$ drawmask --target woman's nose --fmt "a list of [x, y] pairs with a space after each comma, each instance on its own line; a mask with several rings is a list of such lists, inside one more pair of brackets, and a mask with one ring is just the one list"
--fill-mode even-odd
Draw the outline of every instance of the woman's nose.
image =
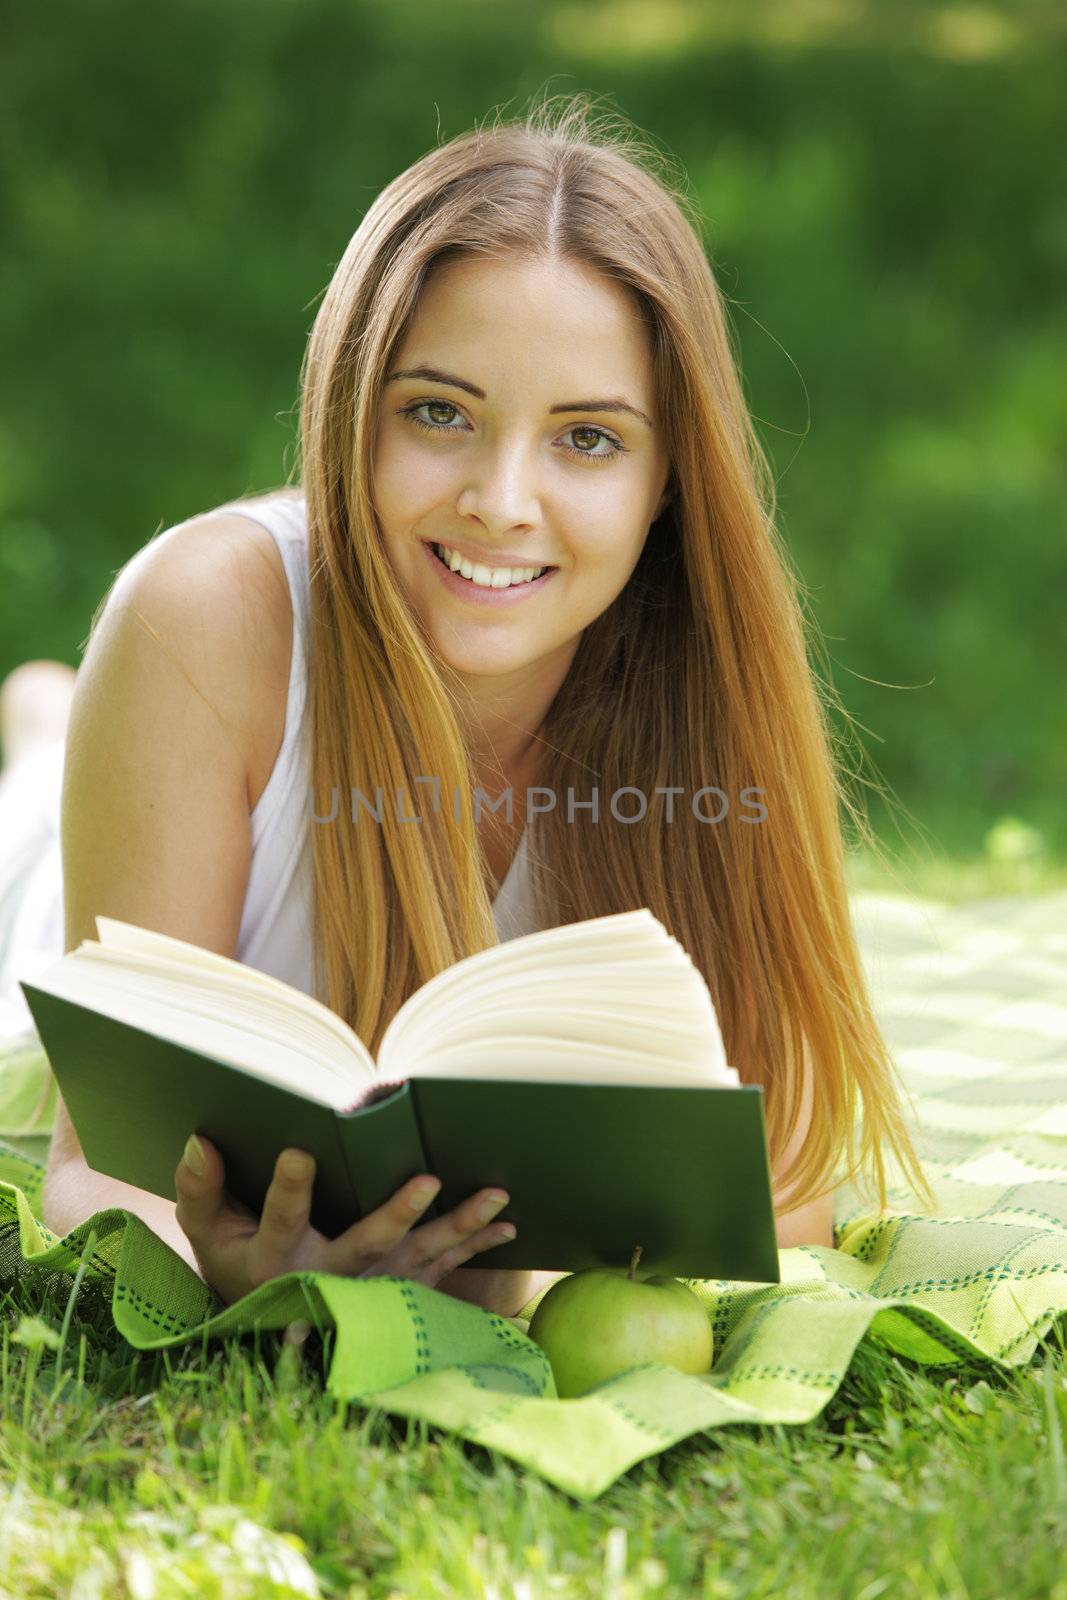
[[496, 537], [501, 537], [510, 530], [536, 526], [541, 518], [541, 487], [539, 483], [539, 471], [531, 452], [520, 445], [487, 454], [467, 479], [457, 499], [457, 512], [463, 516], [474, 516]]

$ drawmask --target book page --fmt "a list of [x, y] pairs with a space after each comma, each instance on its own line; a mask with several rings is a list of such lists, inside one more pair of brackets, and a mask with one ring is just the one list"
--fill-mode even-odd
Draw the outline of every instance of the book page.
[[516, 983], [533, 977], [573, 984], [576, 965], [580, 962], [595, 983], [600, 976], [617, 982], [656, 985], [669, 973], [690, 972], [710, 999], [710, 995], [686, 952], [647, 908], [643, 909], [536, 932], [487, 949], [451, 966], [424, 985], [404, 1003], [384, 1037], [380, 1059], [384, 1059], [387, 1042], [406, 1036], [409, 1025], [426, 1013], [439, 1015], [444, 1005], [480, 994], [486, 985]]
[[326, 1006], [266, 974], [191, 944], [111, 918], [96, 918], [101, 940], [85, 942], [39, 977], [39, 987], [341, 1109], [378, 1073], [390, 1079], [433, 1075], [736, 1087], [739, 1075], [727, 1065], [711, 994], [682, 945], [645, 909], [538, 932], [476, 954], [439, 974], [408, 1000], [385, 1032], [378, 1069], [355, 1033]]
[[713, 1060], [694, 1055], [676, 1060], [648, 1056], [637, 1058], [629, 1047], [592, 1040], [583, 1041], [573, 1036], [532, 1038], [527, 1034], [508, 1033], [474, 1044], [436, 1048], [408, 1077], [449, 1077], [476, 1079], [672, 1087], [736, 1089], [740, 1082], [735, 1070], [727, 1068], [725, 1076]]
[[123, 952], [97, 942], [83, 941], [76, 953], [80, 962], [106, 973], [115, 985], [123, 984], [133, 1000], [142, 995], [147, 1001], [159, 996], [179, 1007], [194, 1007], [202, 1015], [209, 1016], [209, 1002], [216, 1001], [211, 1015], [221, 1009], [225, 1017], [248, 1019], [248, 1025], [271, 1026], [314, 1055], [324, 1055], [347, 1068], [355, 1046], [357, 1055], [363, 1050], [362, 1044], [339, 1016], [312, 999], [309, 1009], [293, 1003], [289, 996], [310, 999], [289, 986], [260, 974], [267, 982], [241, 990], [227, 972], [186, 960]]
[[375, 1076], [373, 1060], [353, 1031], [327, 1007], [278, 980], [191, 944], [111, 919], [97, 917], [97, 929], [116, 944], [87, 940], [34, 979], [36, 986], [59, 997], [301, 1093], [308, 1098], [341, 1109]]
[[98, 915], [95, 920], [99, 936], [98, 941], [84, 940], [78, 949], [96, 949], [119, 952], [132, 958], [151, 958], [180, 963], [195, 973], [215, 973], [234, 986], [234, 992], [273, 995], [284, 1002], [286, 1006], [340, 1031], [353, 1047], [362, 1048], [362, 1043], [345, 1022], [321, 1002], [276, 978], [241, 962], [185, 941], [115, 919]]
[[739, 1075], [727, 1063], [714, 1005], [708, 987], [683, 946], [645, 909], [540, 932], [475, 955], [441, 973], [410, 998], [387, 1029], [379, 1056], [379, 1072], [391, 1077], [448, 1076], [545, 1079], [573, 1076], [575, 1081], [739, 1086]]

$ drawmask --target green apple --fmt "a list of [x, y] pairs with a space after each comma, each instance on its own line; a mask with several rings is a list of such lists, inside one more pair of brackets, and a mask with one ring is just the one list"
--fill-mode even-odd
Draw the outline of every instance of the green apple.
[[528, 1336], [542, 1347], [549, 1359], [560, 1398], [580, 1396], [599, 1383], [635, 1367], [650, 1363], [666, 1364], [690, 1374], [708, 1373], [712, 1365], [713, 1341], [710, 1317], [695, 1294], [682, 1281], [662, 1275], [639, 1279], [634, 1276], [642, 1247], [636, 1246], [629, 1268], [601, 1268], [578, 1271], [552, 1284], [533, 1312]]

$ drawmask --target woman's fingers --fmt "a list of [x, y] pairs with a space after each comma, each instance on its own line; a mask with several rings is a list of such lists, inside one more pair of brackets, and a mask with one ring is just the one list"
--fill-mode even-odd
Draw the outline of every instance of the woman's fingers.
[[286, 1149], [276, 1159], [273, 1177], [264, 1200], [257, 1237], [257, 1245], [267, 1260], [286, 1261], [292, 1256], [308, 1225], [316, 1161], [310, 1154], [297, 1149]]
[[[508, 1195], [498, 1190], [483, 1190], [443, 1217], [416, 1227], [417, 1221], [441, 1186], [434, 1181], [422, 1176], [411, 1181], [380, 1207], [324, 1247], [324, 1269], [349, 1274], [381, 1272], [423, 1278], [442, 1276], [481, 1249], [502, 1242], [507, 1235], [486, 1225], [508, 1204]], [[417, 1191], [430, 1188], [429, 1196], [416, 1208]]]
[[357, 1274], [388, 1256], [405, 1238], [440, 1192], [438, 1181], [425, 1173], [407, 1183], [375, 1211], [371, 1211], [330, 1241], [323, 1252], [323, 1265], [328, 1273]]
[[508, 1194], [498, 1190], [482, 1190], [443, 1217], [417, 1225], [441, 1187], [436, 1179], [423, 1175], [403, 1187], [383, 1205], [330, 1242], [309, 1225], [316, 1162], [308, 1153], [290, 1148], [279, 1154], [259, 1218], [226, 1195], [224, 1165], [219, 1153], [208, 1140], [192, 1136], [175, 1174], [177, 1221], [189, 1238], [206, 1279], [229, 1302], [259, 1284], [286, 1272], [314, 1268], [350, 1276], [387, 1274], [414, 1278], [433, 1286], [471, 1257], [514, 1236], [514, 1229], [493, 1223], [493, 1218], [508, 1204]]
[[208, 1233], [217, 1222], [225, 1207], [223, 1162], [218, 1152], [210, 1142], [194, 1134], [188, 1139], [182, 1158], [175, 1171], [177, 1221], [195, 1247]]
[[343, 1275], [355, 1275], [388, 1256], [404, 1239], [408, 1231], [421, 1217], [439, 1192], [440, 1186], [437, 1180], [424, 1175], [411, 1181], [391, 1196], [384, 1205], [361, 1219], [326, 1244], [323, 1253], [323, 1269]]
[[[477, 1254], [507, 1241], [515, 1236], [515, 1228], [509, 1224], [499, 1224], [485, 1227], [469, 1235], [445, 1250], [444, 1254], [436, 1254], [428, 1260], [399, 1269], [427, 1284], [434, 1287]], [[413, 1244], [417, 1236], [412, 1236]]]
[[300, 1267], [318, 1265], [317, 1256], [324, 1240], [308, 1225], [315, 1160], [298, 1149], [287, 1149], [278, 1156], [260, 1217], [235, 1201], [224, 1189], [224, 1165], [218, 1151], [206, 1139], [193, 1137], [174, 1176], [178, 1192], [176, 1218], [189, 1238], [206, 1280], [229, 1302], [269, 1279]]
[[450, 1213], [423, 1226], [405, 1238], [393, 1258], [404, 1263], [402, 1270], [433, 1284], [479, 1252], [492, 1247], [515, 1235], [511, 1224], [498, 1224], [493, 1221], [507, 1205], [510, 1197], [505, 1191], [489, 1189], [474, 1195]]

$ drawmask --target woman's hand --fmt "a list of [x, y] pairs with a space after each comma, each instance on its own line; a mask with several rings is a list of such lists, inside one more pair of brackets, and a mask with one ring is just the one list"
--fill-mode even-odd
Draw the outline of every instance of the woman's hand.
[[175, 1172], [177, 1221], [189, 1240], [204, 1280], [229, 1304], [271, 1278], [293, 1271], [316, 1270], [356, 1277], [393, 1274], [434, 1286], [473, 1256], [515, 1236], [512, 1224], [485, 1225], [508, 1203], [509, 1196], [501, 1190], [482, 1190], [442, 1217], [415, 1228], [419, 1217], [440, 1190], [439, 1182], [422, 1174], [403, 1186], [384, 1205], [330, 1240], [309, 1225], [315, 1159], [301, 1150], [285, 1150], [279, 1155], [260, 1218], [225, 1193], [222, 1156], [208, 1140], [192, 1137]]

